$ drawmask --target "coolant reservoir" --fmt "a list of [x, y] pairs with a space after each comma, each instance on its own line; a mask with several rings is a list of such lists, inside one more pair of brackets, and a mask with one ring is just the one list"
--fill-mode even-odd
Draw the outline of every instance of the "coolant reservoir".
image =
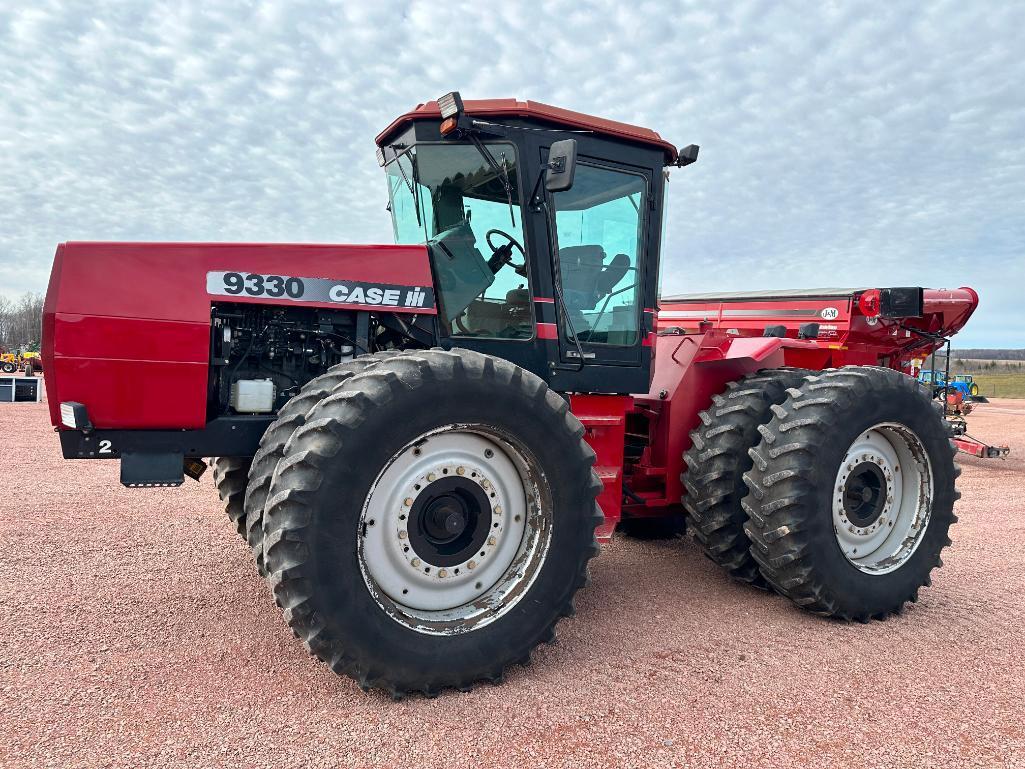
[[268, 378], [258, 380], [238, 380], [232, 384], [230, 403], [231, 408], [238, 413], [259, 414], [273, 412], [276, 393], [276, 388], [274, 382]]

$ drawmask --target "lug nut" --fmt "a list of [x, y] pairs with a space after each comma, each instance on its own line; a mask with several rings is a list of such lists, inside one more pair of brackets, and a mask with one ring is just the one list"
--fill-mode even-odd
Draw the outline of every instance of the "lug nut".
[[497, 541], [495, 537], [493, 537], [495, 536], [489, 537], [488, 542], [489, 545], [495, 545]]
[[420, 559], [416, 558], [412, 558], [411, 565], [414, 567], [419, 567], [420, 563]]
[[429, 473], [427, 476], [427, 481], [432, 482], [436, 479], [436, 475], [433, 473]]
[[472, 570], [476, 567], [476, 561], [472, 560], [468, 562], [467, 567]]
[[404, 501], [404, 505], [408, 507], [412, 506], [413, 502], [413, 498], [406, 498]]
[[500, 505], [496, 505], [494, 509], [494, 513], [497, 515], [501, 515], [502, 513], [502, 508]]
[[407, 539], [408, 535], [406, 531], [401, 529], [398, 533], [398, 538], [402, 540], [403, 540]]
[[443, 568], [438, 571], [438, 576], [441, 578], [445, 578], [447, 575], [447, 570]]
[[456, 473], [461, 476], [465, 474], [465, 469], [462, 465], [456, 468]]

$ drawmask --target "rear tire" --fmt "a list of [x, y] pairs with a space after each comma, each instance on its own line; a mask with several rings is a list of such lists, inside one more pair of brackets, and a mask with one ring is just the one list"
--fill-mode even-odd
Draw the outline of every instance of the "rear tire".
[[[466, 691], [477, 681], [499, 682], [510, 663], [526, 664], [535, 645], [554, 640], [554, 627], [560, 617], [573, 615], [573, 594], [587, 582], [587, 562], [599, 552], [593, 530], [603, 519], [595, 501], [602, 486], [592, 468], [596, 456], [583, 440], [584, 429], [563, 400], [535, 375], [504, 360], [464, 350], [432, 350], [401, 354], [345, 381], [308, 413], [306, 424], [294, 432], [275, 473], [264, 514], [265, 555], [275, 596], [289, 625], [313, 654], [364, 688], [379, 688], [397, 698], [416, 691], [432, 697], [448, 686]], [[444, 517], [445, 530], [435, 531], [435, 513]]]
[[772, 419], [771, 407], [787, 399], [787, 388], [798, 387], [810, 372], [797, 369], [773, 369], [760, 371], [728, 384], [724, 392], [714, 396], [712, 406], [699, 414], [701, 424], [690, 433], [692, 445], [684, 455], [686, 469], [680, 477], [686, 490], [682, 500], [687, 516], [687, 527], [706, 556], [725, 569], [731, 578], [764, 589], [768, 587], [750, 553], [750, 541], [743, 528], [748, 518], [740, 503], [748, 491], [742, 476], [753, 466], [747, 451], [761, 439], [757, 428]]
[[280, 459], [284, 453], [285, 445], [296, 429], [305, 423], [307, 413], [337, 386], [349, 378], [376, 365], [381, 361], [400, 353], [396, 351], [383, 351], [372, 354], [366, 354], [334, 366], [325, 373], [309, 382], [279, 410], [277, 418], [268, 428], [261, 439], [260, 446], [252, 461], [244, 498], [245, 518], [244, 536], [253, 554], [259, 573], [267, 577], [263, 549], [263, 513], [274, 472]]
[[773, 407], [774, 418], [760, 429], [762, 440], [750, 453], [755, 465], [744, 477], [750, 492], [743, 502], [750, 519], [745, 529], [753, 543], [751, 550], [763, 576], [777, 591], [809, 611], [850, 620], [866, 621], [899, 612], [907, 601], [916, 601], [920, 587], [931, 584], [931, 571], [942, 564], [939, 552], [950, 543], [947, 530], [956, 519], [952, 507], [958, 496], [954, 481], [959, 472], [940, 406], [930, 399], [928, 388], [892, 369], [853, 366], [821, 373], [809, 379], [781, 405]]
[[245, 539], [245, 521], [244, 500], [246, 492], [247, 480], [251, 462], [250, 457], [217, 457], [212, 460], [214, 484], [225, 507], [228, 518], [234, 525], [238, 533]]
[[0, 365], [0, 371], [7, 374], [14, 373], [18, 370], [14, 363], [9, 362], [5, 362]]

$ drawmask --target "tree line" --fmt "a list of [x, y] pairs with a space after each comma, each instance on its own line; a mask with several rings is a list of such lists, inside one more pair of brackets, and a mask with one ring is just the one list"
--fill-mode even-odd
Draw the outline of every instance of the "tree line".
[[28, 292], [15, 300], [0, 295], [0, 346], [10, 351], [23, 350], [38, 351], [41, 339], [41, 327], [43, 304], [43, 295], [38, 293]]
[[1025, 361], [1025, 349], [953, 349], [952, 354], [957, 358], [971, 360], [991, 360], [1014, 361]]

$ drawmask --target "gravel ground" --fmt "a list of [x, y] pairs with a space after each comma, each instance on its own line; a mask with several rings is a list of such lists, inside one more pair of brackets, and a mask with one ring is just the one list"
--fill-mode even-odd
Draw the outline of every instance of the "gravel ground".
[[688, 542], [615, 541], [593, 565], [593, 585], [578, 599], [579, 616], [560, 625], [559, 643], [539, 650], [530, 668], [514, 668], [503, 686], [396, 703], [336, 676], [307, 655], [284, 624], [242, 543], [220, 510], [209, 476], [176, 490], [129, 490], [119, 487], [117, 462], [64, 462], [42, 405], [0, 405], [0, 581], [7, 586], [0, 609], [0, 766], [488, 767], [679, 766], [1025, 766], [1025, 718], [1023, 505], [1025, 490], [1025, 399], [984, 405], [970, 420], [974, 433], [1014, 447], [1008, 462], [964, 458], [955, 542], [932, 586], [903, 616], [879, 624], [849, 625], [805, 615], [780, 598], [731, 583]]

